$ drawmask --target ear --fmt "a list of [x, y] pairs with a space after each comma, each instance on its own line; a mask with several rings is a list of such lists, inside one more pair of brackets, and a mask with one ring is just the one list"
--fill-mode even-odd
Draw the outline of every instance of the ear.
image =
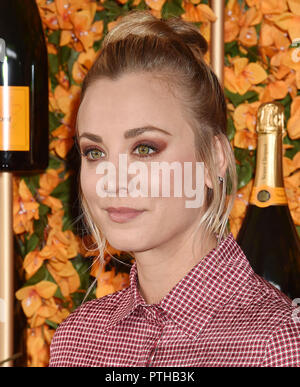
[[[225, 154], [224, 150], [218, 136], [214, 136], [214, 151], [215, 159], [216, 165], [215, 163], [215, 168], [217, 172], [217, 176], [224, 177], [225, 175], [228, 163]], [[206, 165], [205, 166], [205, 184], [206, 184], [208, 188], [213, 188], [212, 180]]]

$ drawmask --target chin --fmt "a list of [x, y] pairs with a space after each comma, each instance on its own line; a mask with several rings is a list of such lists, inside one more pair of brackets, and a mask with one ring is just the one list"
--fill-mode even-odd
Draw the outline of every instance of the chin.
[[109, 233], [106, 237], [110, 245], [114, 248], [120, 251], [127, 251], [127, 252], [131, 251], [135, 252], [140, 251], [144, 251], [148, 249], [149, 247], [146, 242], [145, 238], [141, 238], [140, 236], [129, 235], [128, 231], [126, 235], [126, 232], [125, 235], [120, 235], [120, 232], [117, 236], [113, 233]]

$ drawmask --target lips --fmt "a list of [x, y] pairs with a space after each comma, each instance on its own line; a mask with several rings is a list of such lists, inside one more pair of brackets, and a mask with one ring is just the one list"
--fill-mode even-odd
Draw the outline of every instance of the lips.
[[135, 218], [144, 212], [144, 210], [138, 210], [133, 208], [125, 207], [116, 207], [118, 208], [112, 207], [107, 207], [106, 210], [111, 220], [118, 223], [123, 223]]
[[109, 212], [113, 212], [124, 213], [122, 214], [127, 213], [134, 213], [144, 211], [142, 210], [138, 210], [133, 208], [125, 207], [109, 207], [105, 209]]

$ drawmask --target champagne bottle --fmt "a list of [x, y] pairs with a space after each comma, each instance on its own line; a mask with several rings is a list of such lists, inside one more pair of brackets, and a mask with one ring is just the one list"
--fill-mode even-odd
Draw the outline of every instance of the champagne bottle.
[[48, 58], [41, 20], [35, 0], [0, 0], [0, 7], [0, 171], [41, 171], [48, 166], [48, 148], [49, 144], [48, 131]]
[[254, 271], [292, 299], [300, 297], [300, 241], [289, 210], [283, 182], [282, 151], [282, 137], [284, 133], [284, 109], [280, 103], [263, 103], [258, 109], [257, 124], [258, 142], [257, 146], [256, 169], [254, 183], [245, 217], [237, 237], [237, 241], [248, 259]]

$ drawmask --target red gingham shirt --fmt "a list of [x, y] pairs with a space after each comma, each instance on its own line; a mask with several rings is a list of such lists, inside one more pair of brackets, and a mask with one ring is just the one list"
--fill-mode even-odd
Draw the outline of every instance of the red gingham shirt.
[[139, 292], [137, 285], [138, 281], [136, 263], [130, 269], [130, 286], [118, 292], [82, 304], [61, 323], [52, 340], [50, 350], [50, 367], [63, 366], [83, 367], [90, 366], [161, 367], [206, 366], [221, 366], [225, 367], [242, 366], [300, 366], [300, 315], [289, 299], [266, 281], [254, 273], [245, 256], [230, 233], [221, 243], [218, 249], [213, 249], [182, 278], [158, 304], [147, 304]]

